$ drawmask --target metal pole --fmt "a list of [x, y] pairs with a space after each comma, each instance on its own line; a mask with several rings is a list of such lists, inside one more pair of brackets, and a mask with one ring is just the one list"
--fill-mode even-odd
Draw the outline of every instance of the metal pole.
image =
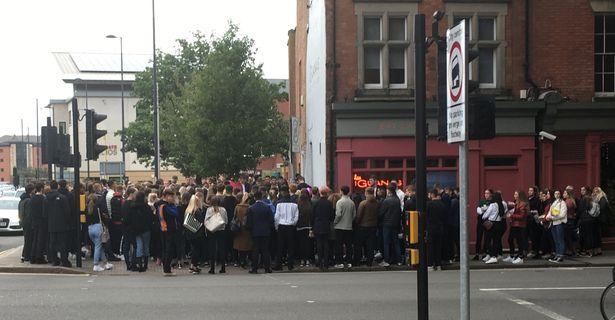
[[74, 209], [77, 214], [77, 228], [77, 236], [75, 240], [77, 242], [76, 263], [76, 267], [81, 268], [82, 266], [81, 247], [81, 243], [80, 200], [80, 175], [81, 157], [79, 151], [79, 140], [78, 133], [79, 112], [77, 102], [77, 98], [73, 96], [72, 105], [73, 136], [73, 147], [74, 157], [73, 161], [74, 173], [74, 183], [73, 187], [74, 197]]
[[36, 99], [36, 141], [38, 149], [37, 150], [36, 154], [37, 156], [36, 160], [35, 173], [36, 179], [38, 182], [39, 178], [40, 156], [40, 153], [42, 149], [40, 146], [39, 135], [39, 115], [38, 111], [39, 111], [38, 99]]
[[429, 316], [428, 299], [427, 247], [426, 244], [426, 200], [427, 196], [426, 187], [426, 153], [427, 135], [426, 112], [426, 68], [425, 63], [426, 55], [425, 32], [425, 14], [416, 14], [415, 19], [415, 117], [416, 162], [416, 188], [417, 210], [419, 214], [419, 266], [417, 272], [417, 286], [418, 320], [428, 320]]
[[158, 95], [157, 72], [156, 45], [155, 26], [155, 0], [152, 0], [152, 4], [153, 42], [153, 61], [152, 76], [153, 82], [152, 86], [153, 96], [154, 132], [154, 151], [155, 155], [154, 164], [154, 171], [155, 180], [158, 180], [160, 177], [160, 152], [159, 129], [159, 116]]
[[[469, 141], [468, 126], [468, 86], [462, 89], [465, 91], [466, 102], [464, 116], [464, 134], [465, 140], [459, 144], [459, 177], [460, 195], [459, 199], [460, 205], [460, 294], [460, 320], [470, 320], [470, 273], [469, 264], [468, 231], [468, 198], [469, 194], [468, 167], [468, 145]], [[464, 50], [464, 70], [469, 69], [467, 46]], [[464, 71], [464, 83], [469, 83], [469, 73]], [[468, 41], [466, 33], [466, 41]]]
[[119, 36], [120, 40], [120, 48], [121, 70], [121, 114], [122, 112], [121, 119], [122, 132], [121, 135], [121, 142], [122, 162], [123, 166], [122, 171], [122, 183], [124, 184], [126, 181], [126, 177], [125, 173], [126, 167], [125, 142], [125, 118], [124, 95], [124, 85], [123, 50], [123, 38]]
[[[53, 160], [51, 159], [47, 159], [48, 165], [48, 181], [49, 181], [53, 180], [52, 175], [52, 164]], [[51, 128], [52, 124], [51, 117], [47, 117], [47, 127], [50, 128]], [[47, 147], [49, 147], [48, 145]]]
[[[87, 110], [89, 109], [88, 100], [88, 85], [86, 81], [85, 84], [85, 105], [86, 103], [85, 109]], [[87, 159], [87, 178], [90, 179], [90, 161], [91, 160]], [[78, 126], [78, 123], [77, 124]]]

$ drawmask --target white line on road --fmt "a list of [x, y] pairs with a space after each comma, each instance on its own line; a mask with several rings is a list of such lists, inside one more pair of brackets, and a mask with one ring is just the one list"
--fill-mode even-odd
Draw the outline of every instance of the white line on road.
[[487, 292], [513, 291], [547, 291], [570, 290], [604, 290], [604, 287], [548, 287], [540, 288], [537, 287], [533, 288], [483, 288], [479, 289], [480, 291]]
[[556, 320], [571, 320], [571, 319], [533, 303], [525, 300], [515, 298], [511, 296], [502, 294], [506, 296], [506, 299], [519, 305], [527, 308], [543, 315], [551, 319]]
[[87, 274], [66, 274], [46, 273], [18, 273], [0, 272], [0, 277], [1, 275], [22, 276], [42, 276], [69, 277], [88, 277], [91, 275]]
[[19, 247], [8, 249], [4, 251], [0, 252], [0, 257], [4, 256], [5, 255], [9, 255], [15, 252], [23, 247], [24, 246], [19, 246]]

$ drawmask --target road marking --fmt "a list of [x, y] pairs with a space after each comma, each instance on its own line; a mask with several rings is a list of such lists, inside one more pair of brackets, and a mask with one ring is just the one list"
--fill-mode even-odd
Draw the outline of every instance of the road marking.
[[540, 288], [537, 287], [533, 288], [482, 288], [478, 290], [485, 292], [491, 292], [512, 291], [544, 291], [573, 290], [604, 290], [604, 287], [548, 287]]
[[311, 300], [309, 300], [305, 302], [309, 303], [315, 303], [315, 301]]
[[527, 308], [543, 315], [551, 319], [556, 320], [573, 320], [569, 318], [552, 311], [540, 306], [528, 301], [522, 299], [518, 299], [508, 295], [500, 293], [506, 297], [506, 299], [516, 304]]
[[294, 285], [292, 286], [290, 287], [292, 288], [298, 288], [298, 286]]
[[17, 275], [17, 276], [21, 275], [34, 276], [48, 276], [67, 277], [88, 277], [91, 275], [87, 274], [67, 274], [47, 273], [18, 273], [0, 272], [0, 275], [9, 275], [13, 276]]
[[5, 255], [9, 255], [15, 252], [23, 247], [24, 246], [19, 246], [19, 247], [8, 249], [1, 252], [0, 253], [0, 257], [4, 256]]

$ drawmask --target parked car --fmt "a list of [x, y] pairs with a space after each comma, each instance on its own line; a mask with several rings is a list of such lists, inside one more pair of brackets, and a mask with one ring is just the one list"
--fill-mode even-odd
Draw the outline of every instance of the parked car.
[[18, 206], [20, 199], [15, 197], [6, 197], [2, 196], [4, 197], [0, 197], [0, 233], [17, 232], [23, 232], [18, 213]]
[[1, 197], [17, 197], [17, 191], [13, 190], [5, 190], [1, 192]]

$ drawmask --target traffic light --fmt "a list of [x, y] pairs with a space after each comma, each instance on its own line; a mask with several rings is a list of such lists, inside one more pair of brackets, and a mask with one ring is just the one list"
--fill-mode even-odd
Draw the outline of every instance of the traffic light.
[[479, 96], [469, 97], [468, 114], [468, 132], [470, 140], [480, 140], [491, 139], [495, 137], [495, 99], [491, 97]]
[[54, 163], [61, 166], [66, 167], [72, 167], [73, 165], [72, 156], [70, 152], [70, 135], [66, 134], [57, 134], [57, 145], [56, 152], [54, 156]]
[[57, 127], [53, 126], [42, 126], [41, 129], [41, 142], [42, 164], [53, 164], [57, 148]]
[[13, 167], [13, 184], [15, 188], [18, 188], [20, 184], [20, 178], [18, 174], [18, 170], [17, 167]]
[[97, 144], [97, 140], [103, 137], [107, 134], [107, 130], [101, 130], [97, 129], [97, 125], [101, 122], [105, 120], [107, 116], [103, 114], [97, 114], [94, 110], [86, 110], [86, 158], [89, 160], [97, 160], [100, 153], [104, 152], [107, 148], [107, 146]]

